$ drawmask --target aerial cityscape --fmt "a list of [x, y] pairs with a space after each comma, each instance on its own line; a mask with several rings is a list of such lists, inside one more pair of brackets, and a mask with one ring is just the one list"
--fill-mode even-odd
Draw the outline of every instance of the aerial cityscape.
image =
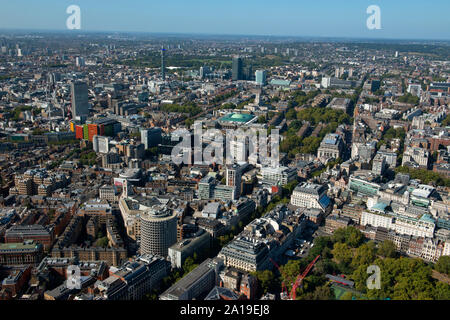
[[[97, 300], [201, 300], [251, 301], [288, 300], [450, 300], [450, 35], [442, 33], [433, 38], [414, 40], [414, 34], [397, 39], [364, 38], [366, 31], [351, 38], [286, 35], [242, 35], [205, 30], [208, 34], [181, 30], [177, 33], [83, 29], [83, 6], [64, 4], [62, 30], [21, 29], [7, 18], [7, 24], [0, 24], [0, 300], [42, 301]], [[379, 30], [378, 6], [363, 5], [362, 28]], [[255, 308], [251, 312], [269, 312]]]

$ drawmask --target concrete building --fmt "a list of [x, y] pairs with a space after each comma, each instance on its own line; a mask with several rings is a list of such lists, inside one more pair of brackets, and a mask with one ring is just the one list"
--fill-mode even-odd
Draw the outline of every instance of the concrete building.
[[98, 153], [107, 154], [109, 151], [109, 144], [110, 138], [108, 137], [95, 135], [93, 138], [92, 143], [93, 141], [93, 150]]
[[110, 300], [141, 300], [145, 295], [158, 287], [163, 278], [169, 274], [170, 270], [170, 263], [162, 257], [147, 254], [140, 256], [133, 261], [128, 261], [119, 268], [112, 272], [111, 276], [101, 281], [97, 281], [93, 287], [98, 290], [99, 294], [103, 299]]
[[274, 186], [282, 186], [287, 184], [295, 179], [297, 175], [297, 170], [294, 168], [282, 166], [277, 167], [263, 167], [261, 170], [262, 179], [262, 183]]
[[53, 244], [54, 236], [53, 229], [39, 224], [35, 224], [33, 225], [15, 225], [6, 231], [5, 236], [5, 243], [22, 243], [27, 240], [33, 240], [43, 245], [44, 250], [47, 250]]
[[43, 252], [43, 246], [40, 244], [32, 240], [27, 240], [22, 243], [14, 243], [0, 244], [0, 265], [4, 265], [8, 266], [13, 265], [38, 265], [41, 260]]
[[185, 239], [171, 246], [168, 250], [168, 255], [172, 265], [175, 268], [182, 268], [184, 263], [187, 258], [192, 256], [195, 252], [200, 253], [205, 250], [209, 248], [211, 243], [211, 237], [209, 233], [201, 229], [200, 229], [198, 233], [192, 238]]
[[218, 257], [222, 259], [227, 267], [233, 267], [248, 272], [250, 272], [267, 269], [269, 265], [269, 251], [266, 245], [261, 240], [241, 236], [236, 238], [222, 249], [219, 254]]
[[226, 167], [226, 185], [234, 188], [234, 193], [233, 200], [237, 199], [240, 197], [242, 190], [242, 177], [243, 173], [246, 169], [248, 166], [248, 164], [238, 165], [239, 164], [234, 164]]
[[318, 157], [322, 160], [327, 160], [332, 158], [335, 159], [340, 158], [342, 154], [344, 146], [344, 144], [340, 135], [336, 134], [327, 134], [322, 141], [318, 150]]
[[392, 212], [384, 212], [376, 207], [371, 209], [373, 210], [363, 212], [361, 218], [361, 225], [365, 226], [369, 225], [373, 227], [382, 227], [396, 232], [400, 234], [422, 237], [434, 238], [435, 221], [428, 215], [423, 215], [419, 218], [414, 218], [409, 216], [396, 214]]
[[346, 113], [350, 112], [351, 100], [347, 98], [333, 98], [333, 99], [327, 107], [329, 107], [336, 110], [340, 110]]
[[427, 169], [428, 167], [430, 156], [429, 152], [425, 149], [413, 147], [407, 147], [404, 153], [403, 152], [402, 166], [408, 166]]
[[327, 189], [321, 185], [304, 182], [297, 186], [294, 190], [292, 194], [290, 203], [294, 206], [298, 207], [309, 208], [313, 208], [320, 209], [326, 212], [330, 209], [331, 201], [327, 195]]
[[110, 202], [117, 202], [119, 199], [119, 194], [116, 187], [115, 186], [107, 185], [103, 185], [103, 186], [99, 188], [99, 198], [102, 200], [106, 200]]
[[387, 167], [387, 164], [385, 158], [382, 154], [378, 153], [377, 153], [373, 160], [372, 165], [372, 172], [375, 174], [379, 175], [383, 175]]
[[216, 258], [214, 259], [207, 259], [192, 271], [189, 273], [159, 296], [160, 300], [191, 300], [198, 299], [203, 296], [206, 296], [218, 283], [218, 275], [223, 266], [223, 261]]
[[177, 239], [177, 213], [169, 208], [158, 206], [154, 206], [148, 211], [140, 215], [141, 222], [140, 226], [141, 230], [141, 239], [140, 246], [141, 254], [156, 254], [167, 258], [169, 247], [176, 243]]

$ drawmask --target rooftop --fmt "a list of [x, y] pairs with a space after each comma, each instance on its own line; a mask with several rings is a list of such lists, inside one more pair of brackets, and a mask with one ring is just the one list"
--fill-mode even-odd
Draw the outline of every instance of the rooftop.
[[247, 123], [254, 119], [255, 118], [253, 115], [241, 113], [232, 113], [228, 114], [219, 119], [220, 122], [230, 122]]

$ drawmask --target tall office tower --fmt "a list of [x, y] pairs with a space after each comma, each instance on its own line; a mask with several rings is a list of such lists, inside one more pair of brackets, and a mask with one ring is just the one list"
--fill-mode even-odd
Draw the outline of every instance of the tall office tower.
[[243, 172], [248, 165], [249, 164], [238, 165], [240, 164], [232, 164], [234, 165], [227, 166], [226, 173], [226, 182], [227, 186], [235, 187], [233, 199], [238, 200], [241, 194], [241, 184], [242, 176]]
[[141, 129], [141, 141], [145, 146], [146, 150], [150, 148], [158, 146], [162, 141], [162, 132], [161, 128], [157, 127], [153, 127], [155, 128], [145, 129]]
[[85, 59], [82, 57], [76, 57], [76, 66], [79, 67], [84, 67], [85, 65]]
[[263, 47], [261, 47], [261, 53], [264, 54], [265, 52], [265, 48]]
[[236, 141], [232, 140], [234, 141], [230, 141], [230, 152], [231, 150], [233, 160], [239, 162], [244, 162], [248, 160], [247, 151], [248, 143], [247, 143], [243, 141]]
[[353, 77], [353, 75], [354, 69], [352, 68], [350, 68], [348, 74], [349, 77]]
[[109, 152], [109, 142], [110, 138], [108, 137], [96, 135], [93, 138], [93, 150], [96, 152], [106, 154]]
[[234, 81], [243, 80], [243, 63], [242, 58], [238, 57], [234, 57], [232, 63], [232, 80]]
[[277, 54], [278, 52], [278, 48], [274, 48], [274, 53]]
[[203, 79], [211, 73], [210, 67], [206, 66], [202, 66], [201, 68], [200, 66], [199, 74], [201, 79]]
[[166, 49], [163, 47], [161, 50], [161, 77], [164, 82], [165, 79], [165, 53]]
[[177, 240], [177, 213], [174, 211], [166, 207], [160, 207], [156, 206], [151, 209], [140, 216], [141, 222], [141, 233], [140, 254], [157, 254], [167, 258], [168, 254], [168, 250]]
[[255, 72], [255, 76], [256, 82], [257, 84], [262, 86], [266, 85], [267, 73], [267, 71], [263, 70], [258, 70]]
[[72, 116], [74, 119], [83, 117], [87, 117], [89, 114], [88, 90], [86, 82], [76, 81], [71, 83], [71, 96], [72, 112]]
[[395, 53], [395, 58], [398, 58], [399, 54], [399, 53], [397, 50]]
[[335, 71], [335, 76], [336, 78], [340, 78], [341, 74], [340, 73], [340, 68], [336, 68]]
[[371, 92], [375, 92], [380, 89], [381, 85], [381, 81], [379, 80], [372, 80], [371, 83]]
[[254, 80], [255, 73], [253, 71], [253, 67], [254, 66], [250, 65], [243, 69], [246, 71], [244, 71], [243, 80], [247, 80], [250, 81]]

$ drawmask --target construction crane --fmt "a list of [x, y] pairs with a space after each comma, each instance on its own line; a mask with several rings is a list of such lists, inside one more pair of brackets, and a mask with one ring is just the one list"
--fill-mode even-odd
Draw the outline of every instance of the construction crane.
[[296, 289], [301, 285], [303, 280], [307, 275], [313, 267], [317, 261], [320, 257], [320, 255], [318, 255], [307, 267], [304, 271], [304, 272], [299, 275], [296, 280], [292, 288], [290, 296], [292, 301], [296, 299]]

